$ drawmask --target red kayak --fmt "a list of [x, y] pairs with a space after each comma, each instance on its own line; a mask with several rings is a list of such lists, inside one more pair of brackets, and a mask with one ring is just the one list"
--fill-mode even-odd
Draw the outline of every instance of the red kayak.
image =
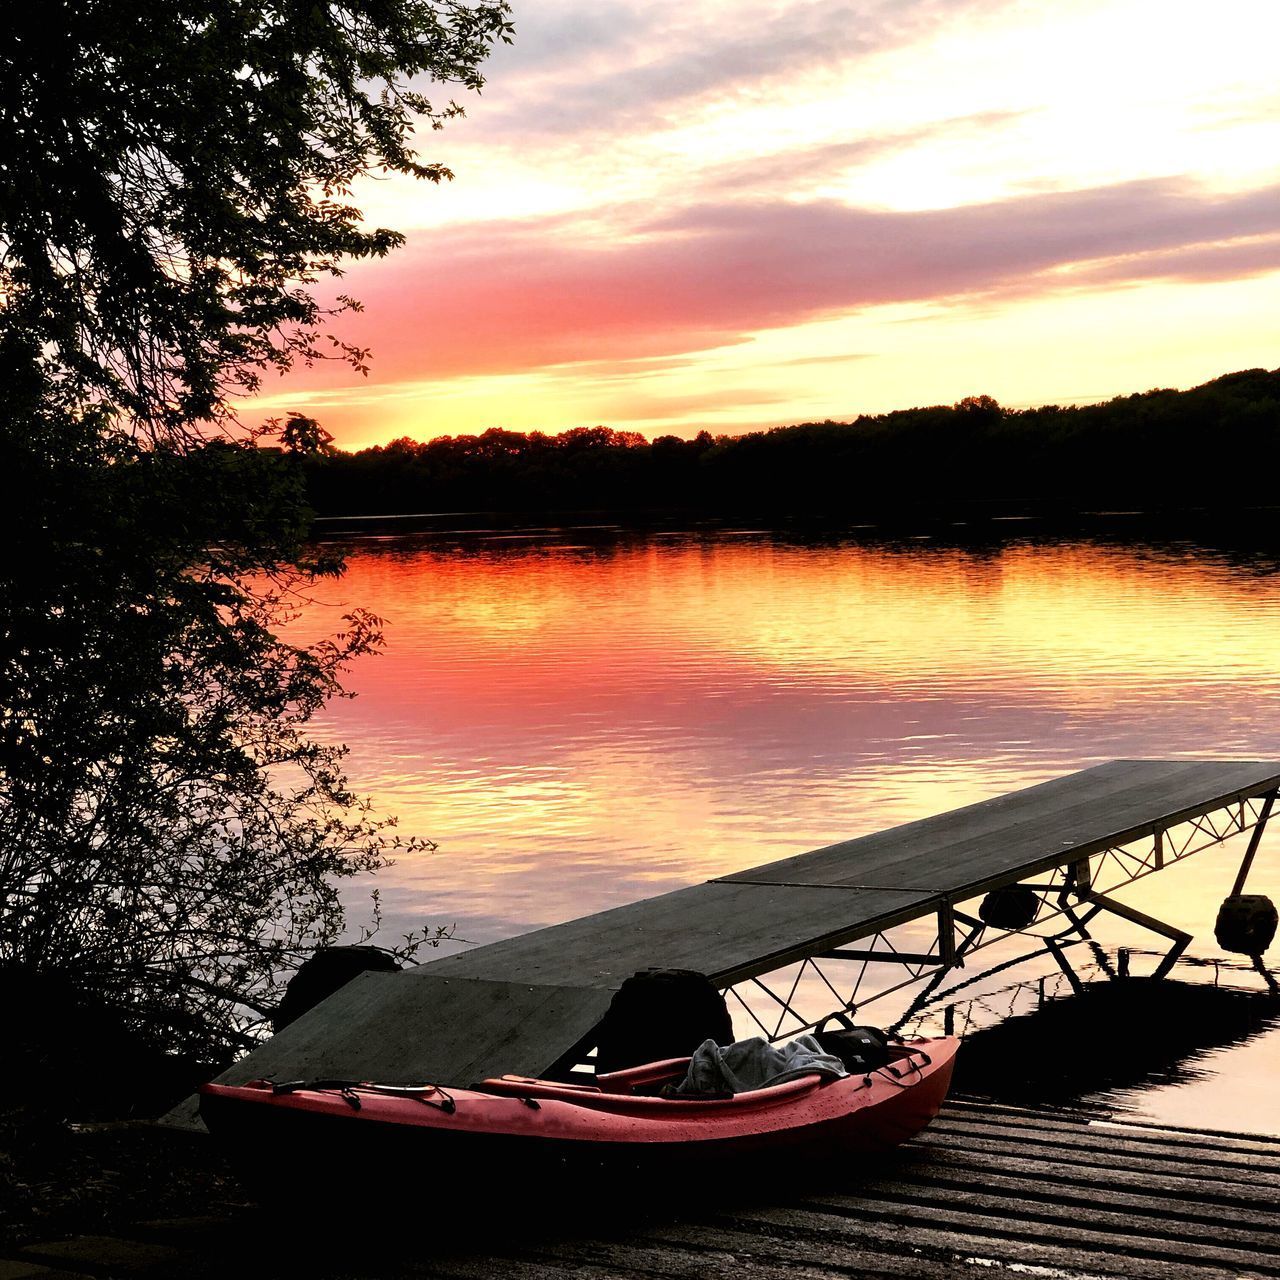
[[649, 1064], [599, 1077], [596, 1084], [570, 1084], [513, 1076], [486, 1080], [469, 1088], [397, 1086], [330, 1081], [283, 1084], [257, 1080], [242, 1086], [206, 1085], [201, 1088], [200, 1112], [210, 1131], [246, 1169], [270, 1155], [313, 1156], [328, 1165], [353, 1160], [366, 1169], [400, 1161], [414, 1168], [441, 1158], [441, 1168], [510, 1168], [537, 1164], [647, 1167], [677, 1160], [721, 1161], [786, 1152], [819, 1159], [882, 1151], [914, 1137], [937, 1113], [949, 1087], [958, 1040], [945, 1037], [894, 1045], [889, 1064], [874, 1071], [833, 1080], [814, 1074], [724, 1098], [698, 1100], [655, 1096], [663, 1084], [683, 1079], [688, 1058]]

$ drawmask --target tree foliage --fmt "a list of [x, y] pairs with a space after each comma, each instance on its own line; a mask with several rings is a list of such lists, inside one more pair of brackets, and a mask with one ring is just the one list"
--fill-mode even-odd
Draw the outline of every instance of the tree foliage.
[[431, 99], [413, 78], [479, 89], [479, 65], [493, 41], [511, 35], [506, 5], [499, 0], [341, 0], [325, 3], [302, 0], [57, 0], [51, 5], [10, 6], [0, 33], [0, 267], [6, 359], [53, 365], [65, 396], [76, 405], [99, 400], [122, 410], [132, 426], [160, 436], [225, 415], [228, 394], [252, 392], [266, 370], [335, 354], [361, 364], [367, 353], [323, 333], [329, 314], [308, 287], [324, 275], [340, 275], [343, 259], [385, 255], [403, 239], [392, 230], [365, 227], [351, 198], [353, 180], [371, 170], [442, 180], [447, 169], [415, 158], [413, 122], [438, 126], [461, 109]]
[[1187, 391], [1155, 390], [1085, 406], [1007, 410], [989, 396], [966, 397], [961, 402], [727, 436], [659, 437], [651, 442], [633, 433], [597, 428], [550, 435], [492, 429], [476, 436], [444, 437], [423, 442], [403, 439], [352, 454], [333, 452], [305, 460], [311, 502], [324, 515], [441, 510], [688, 510], [721, 513], [890, 518], [961, 510], [974, 504], [1136, 505], [1165, 508], [1214, 502], [1216, 495], [1195, 488], [1207, 448], [1224, 457], [1249, 457], [1251, 467], [1233, 479], [1229, 500], [1271, 504], [1268, 482], [1280, 461], [1280, 371], [1250, 370], [1229, 374]]
[[274, 1004], [279, 976], [312, 948], [343, 932], [340, 879], [384, 866], [394, 833], [346, 786], [341, 749], [310, 737], [307, 722], [329, 697], [340, 694], [343, 667], [379, 644], [377, 618], [353, 612], [343, 633], [305, 649], [279, 639], [301, 573], [322, 574], [332, 567], [307, 558], [296, 468], [271, 454], [223, 444], [182, 454], [168, 446], [139, 451], [85, 420], [45, 425], [26, 414], [23, 447], [7, 449], [3, 462], [17, 483], [6, 540], [11, 565], [0, 578], [0, 684], [6, 696], [0, 736], [0, 959], [31, 971], [57, 973], [126, 1012], [151, 1035], [204, 1055], [233, 1050], [242, 1030]]
[[[348, 258], [386, 254], [401, 237], [362, 225], [351, 183], [370, 170], [441, 180], [448, 172], [414, 155], [412, 124], [438, 126], [460, 108], [428, 98], [426, 82], [478, 89], [484, 53], [511, 32], [503, 2], [363, 0], [302, 4], [231, 0], [69, 0], [10, 12], [0, 36], [0, 279], [0, 464], [9, 482], [0, 577], [0, 964], [11, 972], [57, 973], [120, 1010], [152, 1038], [206, 1055], [229, 1053], [276, 1000], [284, 970], [344, 930], [339, 881], [382, 866], [402, 841], [347, 785], [342, 749], [317, 740], [308, 722], [342, 687], [346, 665], [381, 644], [378, 619], [355, 611], [340, 635], [302, 648], [285, 631], [312, 583], [342, 566], [311, 551], [299, 459], [328, 447], [320, 424], [298, 416], [241, 432], [229, 398], [255, 390], [265, 372], [326, 355], [362, 362], [365, 354], [326, 334], [330, 316], [311, 288]], [[280, 447], [256, 447], [265, 429]]]

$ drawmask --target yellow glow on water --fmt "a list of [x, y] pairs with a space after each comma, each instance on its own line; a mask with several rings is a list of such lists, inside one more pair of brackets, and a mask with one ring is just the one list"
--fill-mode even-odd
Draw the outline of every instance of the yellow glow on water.
[[[1153, 688], [1217, 688], [1275, 677], [1274, 587], [1190, 560], [1136, 561], [1129, 552], [1088, 546], [1070, 549], [1012, 548], [990, 562], [961, 551], [857, 551], [826, 555], [753, 543], [708, 559], [704, 550], [635, 553], [613, 562], [606, 579], [593, 559], [552, 561], [511, 551], [500, 560], [433, 564], [431, 592], [412, 601], [397, 586], [392, 618], [400, 627], [447, 612], [450, 643], [467, 656], [455, 679], [481, 670], [487, 687], [474, 691], [477, 700], [527, 680], [548, 698], [621, 679], [680, 654], [672, 680], [691, 670], [791, 690], [819, 690], [831, 682], [850, 688], [889, 687], [901, 696], [956, 690], [1034, 692], [1039, 704], [1100, 714], [1150, 700]], [[376, 683], [390, 667], [397, 692], [403, 675], [395, 653], [369, 673]], [[503, 674], [493, 666], [519, 654], [519, 664]], [[611, 619], [610, 624], [584, 627], [584, 618]], [[360, 584], [379, 597], [393, 588]], [[1207, 612], [1194, 626], [1184, 619]]]
[[[449, 901], [482, 874], [495, 909], [504, 870], [548, 859], [518, 888], [523, 906], [502, 909], [510, 919], [549, 921], [640, 895], [636, 885], [671, 887], [982, 798], [1116, 755], [1280, 754], [1280, 683], [1273, 656], [1280, 601], [1273, 579], [1203, 557], [1092, 546], [1011, 546], [1000, 552], [779, 544], [768, 538], [685, 540], [559, 549], [584, 537], [571, 530], [522, 543], [478, 533], [454, 551], [411, 540], [364, 546], [355, 555], [342, 593], [388, 617], [389, 650], [358, 672], [359, 699], [335, 709], [335, 730], [357, 743], [361, 784], [401, 811], [406, 828], [445, 839], [445, 857], [394, 872], [392, 877], [460, 877]], [[575, 884], [573, 866], [615, 869], [615, 878]]]

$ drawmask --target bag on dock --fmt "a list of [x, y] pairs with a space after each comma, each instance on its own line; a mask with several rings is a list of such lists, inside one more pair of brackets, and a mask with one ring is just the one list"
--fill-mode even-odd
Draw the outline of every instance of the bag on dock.
[[300, 966], [288, 983], [284, 997], [272, 1016], [273, 1031], [278, 1032], [365, 972], [398, 972], [402, 967], [395, 958], [383, 949], [371, 946], [352, 945], [321, 948]]
[[655, 968], [642, 970], [625, 980], [614, 996], [601, 1025], [597, 1049], [597, 1074], [603, 1074], [668, 1058], [689, 1056], [708, 1038], [724, 1045], [734, 1042], [732, 1023], [724, 998], [704, 974], [692, 970]]
[[[813, 1036], [823, 1051], [839, 1059], [849, 1071], [855, 1074], [873, 1070], [889, 1063], [889, 1036], [883, 1030], [870, 1026], [856, 1026], [844, 1012], [836, 1012], [822, 1020], [814, 1029]], [[837, 1030], [824, 1030], [832, 1020], [840, 1025]]]

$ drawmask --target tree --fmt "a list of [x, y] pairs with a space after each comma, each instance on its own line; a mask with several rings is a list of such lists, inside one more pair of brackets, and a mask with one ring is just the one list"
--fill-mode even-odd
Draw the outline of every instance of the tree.
[[266, 370], [333, 355], [361, 365], [368, 353], [325, 334], [328, 311], [308, 288], [321, 277], [340, 275], [343, 260], [384, 255], [403, 240], [394, 230], [364, 227], [351, 195], [354, 179], [375, 169], [438, 182], [453, 175], [440, 164], [420, 163], [412, 148], [415, 119], [437, 128], [462, 108], [430, 101], [413, 77], [479, 89], [481, 63], [493, 41], [511, 39], [506, 0], [283, 0], [63, 0], [50, 6], [13, 6], [0, 33], [0, 224], [0, 335], [8, 368], [19, 359], [56, 371], [59, 392], [75, 404], [103, 403], [125, 414], [131, 427], [161, 438], [227, 416], [227, 395], [253, 392]]
[[0, 465], [10, 482], [0, 583], [0, 964], [11, 973], [60, 973], [158, 1040], [206, 1055], [230, 1053], [276, 1001], [283, 972], [345, 928], [337, 881], [381, 866], [403, 841], [347, 786], [340, 748], [317, 742], [307, 724], [341, 686], [346, 664], [380, 645], [379, 620], [354, 612], [341, 635], [303, 649], [280, 635], [312, 581], [342, 566], [310, 550], [298, 459], [328, 445], [320, 424], [296, 415], [254, 430], [239, 422], [230, 400], [253, 391], [266, 371], [332, 355], [360, 366], [368, 355], [326, 332], [331, 316], [311, 288], [348, 259], [387, 253], [401, 237], [362, 225], [351, 183], [375, 168], [436, 181], [451, 175], [413, 153], [414, 121], [437, 126], [461, 109], [429, 101], [420, 81], [480, 87], [479, 65], [493, 42], [511, 37], [504, 2], [380, 0], [301, 4], [227, 0], [68, 0], [8, 14], [0, 43]]

